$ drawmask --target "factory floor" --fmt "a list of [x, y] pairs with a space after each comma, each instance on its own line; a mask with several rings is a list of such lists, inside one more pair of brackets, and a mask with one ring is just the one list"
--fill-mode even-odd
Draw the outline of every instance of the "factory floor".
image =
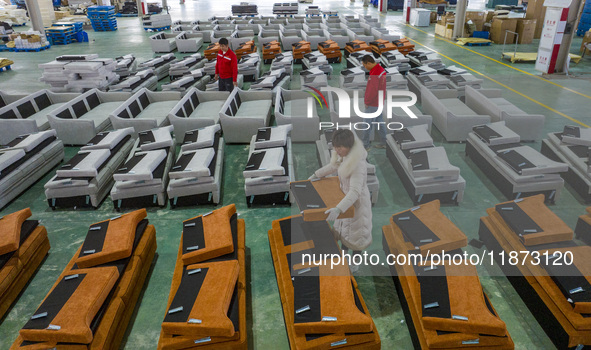
[[[546, 115], [545, 133], [559, 131], [567, 124], [591, 125], [589, 109], [591, 94], [590, 83], [591, 57], [586, 57], [577, 65], [571, 64], [570, 74], [547, 79], [540, 76], [531, 63], [512, 63], [501, 59], [502, 45], [478, 47], [463, 47], [433, 35], [434, 26], [417, 28], [403, 24], [401, 11], [381, 15], [374, 7], [364, 8], [361, 2], [317, 0], [313, 3], [324, 10], [337, 10], [341, 14], [369, 14], [375, 16], [391, 30], [399, 31], [413, 41], [417, 48], [428, 48], [438, 52], [446, 65], [462, 66], [484, 80], [483, 88], [502, 88], [504, 97], [530, 114]], [[251, 349], [285, 349], [289, 348], [267, 235], [273, 220], [290, 215], [292, 209], [284, 207], [247, 208], [244, 193], [244, 181], [241, 173], [247, 161], [248, 145], [229, 145], [225, 155], [222, 205], [235, 203], [241, 218], [246, 219], [246, 241], [249, 266], [248, 340]], [[53, 176], [54, 170], [26, 191], [0, 212], [1, 215], [28, 207], [47, 229], [51, 245], [50, 253], [28, 286], [0, 324], [0, 349], [8, 349], [20, 330], [36, 309], [64, 267], [83, 241], [89, 225], [116, 215], [112, 203], [107, 199], [97, 211], [51, 211], [45, 200], [43, 185]], [[122, 348], [129, 349], [154, 349], [157, 343], [165, 310], [181, 232], [181, 221], [210, 211], [212, 206], [173, 210], [166, 208], [148, 210], [148, 219], [156, 227], [158, 250], [145, 289], [130, 324]], [[1, 52], [0, 56], [15, 60], [12, 71], [0, 73], [0, 89], [9, 92], [31, 92], [48, 87], [38, 79], [42, 71], [36, 65], [53, 60], [57, 55], [98, 53], [100, 57], [112, 57], [132, 53], [142, 61], [153, 57], [148, 38], [151, 34], [143, 30], [139, 18], [118, 18], [118, 30], [114, 32], [95, 32], [88, 29], [90, 42], [53, 47], [49, 50], [35, 53]], [[383, 349], [412, 349], [412, 343], [397, 293], [385, 266], [362, 267], [356, 278], [381, 338]], [[445, 142], [435, 127], [432, 133], [437, 145], [445, 147], [451, 164], [459, 167], [467, 185], [463, 202], [457, 206], [443, 206], [442, 210], [470, 239], [477, 238], [479, 218], [485, 215], [485, 210], [506, 199], [476, 165], [464, 156], [465, 144]], [[479, 273], [485, 291], [507, 327], [518, 349], [554, 349], [553, 345], [513, 288], [497, 267], [481, 266]], [[379, 202], [373, 207], [373, 243], [366, 251], [383, 256], [381, 226], [388, 224], [390, 216], [413, 205], [387, 158], [384, 150], [371, 148], [368, 161], [376, 165], [380, 186]], [[215, 15], [229, 15], [231, 2], [206, 0], [188, 1], [183, 5], [170, 1], [172, 20], [206, 19]], [[550, 208], [573, 229], [578, 216], [585, 213], [585, 205], [570, 187], [566, 186], [561, 198]], [[297, 144], [293, 147], [296, 179], [305, 179], [319, 166], [314, 144]], [[259, 0], [259, 14], [272, 14], [272, 2]], [[335, 64], [331, 85], [338, 86], [338, 74], [345, 65]], [[536, 52], [536, 42], [518, 47], [518, 52]], [[66, 160], [77, 152], [77, 148], [66, 147]], [[573, 43], [572, 52], [579, 55], [580, 37]], [[327, 110], [320, 110], [321, 118], [328, 120]], [[299, 77], [292, 82], [292, 88], [299, 88]], [[482, 252], [469, 245], [467, 252]], [[530, 145], [539, 150], [540, 141]], [[300, 4], [301, 15], [307, 4]]]

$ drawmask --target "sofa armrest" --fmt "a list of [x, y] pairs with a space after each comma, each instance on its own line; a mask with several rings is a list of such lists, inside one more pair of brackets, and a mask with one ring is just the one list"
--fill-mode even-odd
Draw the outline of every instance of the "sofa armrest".
[[0, 145], [4, 145], [8, 143], [20, 135], [31, 133], [39, 131], [36, 123], [34, 120], [26, 119], [0, 119]]
[[62, 119], [50, 114], [48, 116], [48, 120], [51, 128], [55, 130], [59, 139], [63, 141], [67, 145], [84, 145], [94, 137], [97, 132], [94, 120], [82, 119]]
[[501, 120], [504, 121], [506, 126], [518, 134], [519, 134], [521, 141], [537, 141], [542, 137], [545, 120], [545, 115], [515, 114], [510, 115], [503, 111], [501, 111]]

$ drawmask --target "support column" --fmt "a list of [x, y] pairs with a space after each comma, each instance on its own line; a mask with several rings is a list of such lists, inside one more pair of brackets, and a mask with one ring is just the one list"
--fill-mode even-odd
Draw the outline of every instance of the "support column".
[[455, 21], [453, 33], [453, 39], [463, 37], [464, 29], [464, 25], [466, 21], [466, 16], [467, 0], [458, 0], [457, 3], [456, 8]]
[[25, 0], [26, 7], [31, 21], [31, 27], [36, 31], [40, 32], [41, 34], [45, 34], [44, 29], [40, 8], [38, 2], [35, 0]]
[[572, 0], [569, 10], [566, 26], [568, 30], [570, 27], [570, 32], [565, 31], [562, 41], [561, 45], [556, 62], [555, 71], [558, 72], [565, 72], [566, 68], [566, 64], [570, 58], [569, 59], [569, 54], [572, 43], [573, 37], [576, 32], [578, 24], [578, 18], [580, 13], [582, 9], [581, 8], [585, 3], [581, 0]]
[[143, 14], [142, 7], [142, 0], [136, 0], [136, 2], [138, 10], [138, 17], [140, 17], [141, 18], [144, 13]]
[[388, 4], [388, 0], [379, 0], [379, 11], [383, 13], [385, 13], [387, 12]]
[[167, 0], [162, 0], [162, 6], [165, 11], [166, 9], [166, 13], [169, 13], [168, 9]]

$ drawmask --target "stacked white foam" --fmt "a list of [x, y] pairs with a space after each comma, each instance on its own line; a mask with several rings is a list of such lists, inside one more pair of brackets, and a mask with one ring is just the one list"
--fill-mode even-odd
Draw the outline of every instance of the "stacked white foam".
[[400, 73], [404, 73], [411, 69], [411, 67], [409, 63], [409, 59], [401, 53], [395, 50], [391, 50], [393, 51], [388, 51], [381, 54], [380, 58], [380, 62], [386, 67], [396, 67]]
[[158, 28], [167, 27], [172, 25], [171, 15], [162, 13], [160, 14], [147, 15], [143, 16], [143, 27], [147, 29], [151, 29]]
[[45, 35], [39, 32], [35, 31], [28, 31], [21, 34], [34, 35], [39, 37], [40, 41], [29, 41], [28, 39], [24, 39], [20, 38], [20, 36], [14, 39], [15, 48], [20, 49], [34, 49], [44, 47], [50, 44], [49, 43]]
[[310, 69], [301, 71], [300, 76], [301, 87], [303, 88], [307, 85], [315, 88], [319, 88], [324, 86], [328, 86], [328, 77], [323, 71], [316, 67]]
[[168, 84], [162, 85], [162, 91], [185, 91], [191, 87], [195, 87], [199, 90], [206, 90], [206, 85], [210, 80], [210, 76], [205, 73], [203, 67], [195, 70], [191, 71], [177, 79]]
[[274, 3], [273, 8], [273, 14], [282, 15], [290, 15], [297, 14], [298, 12], [298, 3], [296, 2], [292, 2], [288, 3]]
[[104, 90], [108, 86], [119, 80], [119, 76], [113, 72], [117, 66], [115, 59], [105, 58], [102, 59], [95, 59], [91, 61], [73, 61], [64, 66], [64, 72], [68, 75], [74, 74], [76, 78], [69, 81], [64, 87], [70, 91], [81, 92], [95, 88], [100, 90]]
[[169, 71], [171, 64], [177, 61], [175, 56], [172, 52], [159, 57], [154, 58], [144, 62], [140, 63], [138, 67], [138, 70], [148, 69], [152, 69], [157, 76], [158, 80], [165, 78], [169, 75]]
[[[281, 126], [260, 128], [256, 135], [252, 136], [249, 152], [249, 161], [245, 167], [243, 174], [245, 178], [245, 193], [250, 204], [252, 204], [255, 196], [262, 196], [276, 193], [289, 192], [290, 188], [290, 181], [294, 181], [293, 168], [293, 164], [291, 152], [291, 139], [288, 135], [292, 127], [291, 125], [283, 125]], [[251, 163], [251, 156], [264, 153], [263, 158], [259, 164]], [[287, 165], [287, 169], [283, 167], [283, 163]]]
[[217, 59], [215, 57], [214, 59], [210, 61], [206, 61], [204, 64], [204, 70], [206, 74], [213, 76], [215, 73], [215, 68], [217, 63]]
[[293, 53], [290, 51], [286, 51], [275, 56], [275, 57], [272, 61], [271, 66], [271, 70], [284, 69], [287, 74], [292, 75], [293, 73]]
[[[26, 14], [26, 9], [18, 9], [16, 5], [3, 5], [0, 9], [0, 21], [5, 22], [12, 25], [22, 25], [29, 21], [29, 19]], [[10, 2], [7, 3], [10, 4]]]
[[176, 79], [182, 76], [187, 74], [191, 71], [204, 67], [206, 61], [203, 55], [199, 53], [196, 53], [185, 57], [181, 60], [170, 65], [169, 75], [172, 80]]
[[117, 64], [116, 68], [113, 72], [122, 77], [126, 77], [136, 71], [138, 63], [136, 59], [133, 54], [129, 54], [122, 56], [115, 58]]
[[317, 6], [308, 6], [305, 11], [306, 15], [320, 15], [320, 8]]
[[71, 81], [77, 79], [77, 74], [72, 72], [65, 71], [65, 66], [71, 62], [75, 58], [80, 61], [88, 61], [98, 59], [98, 54], [90, 54], [88, 55], [84, 55], [70, 56], [66, 55], [57, 57], [55, 60], [47, 63], [40, 64], [37, 66], [43, 70], [41, 78], [39, 80], [51, 86], [51, 90], [55, 92], [67, 92], [68, 90], [65, 86]]
[[144, 69], [126, 77], [122, 80], [116, 84], [114, 84], [109, 87], [109, 91], [114, 91], [135, 92], [139, 90], [144, 87], [152, 91], [156, 90], [158, 83], [158, 79], [155, 73], [152, 69]]
[[259, 74], [261, 70], [261, 66], [260, 57], [259, 53], [251, 53], [253, 54], [244, 55], [238, 62], [238, 74], [242, 74], [244, 76], [253, 76], [255, 80], [259, 78]]
[[324, 73], [329, 75], [332, 73], [333, 69], [329, 63], [325, 55], [318, 51], [313, 51], [313, 52], [305, 54], [302, 62], [303, 66], [308, 69], [316, 67], [323, 71]]

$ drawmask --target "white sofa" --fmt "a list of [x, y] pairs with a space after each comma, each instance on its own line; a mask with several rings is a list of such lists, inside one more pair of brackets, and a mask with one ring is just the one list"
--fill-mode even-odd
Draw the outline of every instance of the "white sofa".
[[258, 36], [258, 42], [257, 44], [260, 50], [263, 46], [264, 45], [272, 41], [279, 41], [279, 30], [268, 30], [264, 28], [263, 28], [259, 31]]
[[169, 113], [168, 118], [170, 123], [174, 128], [174, 132], [177, 137], [177, 142], [181, 142], [183, 136], [187, 131], [217, 124], [219, 123], [221, 109], [230, 94], [229, 92], [209, 91], [206, 92], [191, 88]]
[[241, 44], [242, 44], [249, 41], [254, 41], [254, 35], [255, 35], [253, 30], [235, 30], [228, 39], [229, 41], [230, 47], [233, 51], [239, 48]]
[[220, 122], [226, 143], [248, 143], [257, 132], [259, 128], [269, 126], [270, 122], [272, 107], [272, 91], [244, 91], [236, 87], [225, 102], [220, 112]]
[[0, 90], [0, 108], [4, 107], [9, 104], [27, 96], [27, 94], [10, 94]]
[[134, 126], [135, 134], [147, 130], [168, 125], [169, 123], [167, 117], [169, 113], [176, 105], [181, 98], [181, 93], [169, 91], [165, 92], [154, 92], [143, 88], [133, 95], [109, 115], [113, 128], [120, 129]]
[[280, 87], [275, 97], [274, 115], [276, 119], [277, 125], [292, 125], [291, 136], [293, 142], [313, 142], [319, 139], [319, 127], [320, 119], [317, 112], [316, 101], [313, 99], [312, 117], [308, 119], [307, 110], [308, 99], [312, 98], [308, 92], [299, 90], [286, 90]]
[[213, 25], [200, 24], [194, 27], [193, 28], [193, 32], [196, 33], [200, 33], [203, 35], [203, 39], [204, 43], [211, 43], [212, 41], [211, 37], [213, 29]]
[[150, 41], [153, 52], [158, 53], [166, 53], [174, 51], [177, 47], [176, 42], [177, 37], [184, 33], [178, 33], [177, 32], [169, 33], [161, 32], [150, 36]]
[[190, 53], [199, 52], [204, 42], [202, 33], [191, 33], [183, 32], [175, 38], [176, 45], [178, 51], [183, 53], [185, 52]]
[[346, 43], [350, 41], [350, 39], [348, 33], [346, 29], [338, 28], [340, 29], [333, 28], [329, 28], [331, 29], [324, 29], [324, 35], [329, 39], [334, 41], [339, 45], [340, 49], [344, 49], [346, 45]]
[[44, 89], [17, 100], [1, 108], [0, 109], [0, 144], [5, 144], [9, 142], [19, 135], [41, 131], [49, 129], [50, 126], [47, 118], [47, 114], [80, 95], [76, 93], [55, 93], [48, 90]]
[[281, 31], [279, 32], [281, 45], [284, 51], [291, 51], [292, 49], [292, 45], [302, 40], [301, 33], [301, 31]]
[[324, 30], [320, 29], [311, 29], [307, 31], [303, 30], [302, 29], [301, 33], [303, 40], [310, 42], [310, 46], [312, 50], [317, 50], [318, 46], [319, 43], [327, 40], [328, 38], [325, 34]]
[[489, 115], [492, 122], [504, 121], [506, 126], [518, 134], [522, 141], [536, 141], [541, 138], [544, 126], [545, 116], [537, 114], [528, 114], [513, 104], [502, 97], [502, 93], [500, 89], [475, 89], [470, 86], [466, 86], [465, 95], [465, 102], [467, 106], [479, 114]]
[[483, 115], [479, 114], [460, 101], [458, 91], [450, 89], [448, 90], [441, 89], [435, 90], [431, 90], [424, 86], [420, 87], [423, 112], [432, 115], [434, 124], [443, 135], [447, 141], [452, 142], [465, 141], [474, 126], [488, 123], [492, 120], [489, 115]]
[[96, 89], [93, 89], [71, 100], [48, 114], [47, 117], [51, 128], [55, 130], [59, 139], [66, 145], [84, 145], [100, 132], [105, 130], [110, 127], [110, 121], [109, 116], [113, 111], [124, 103], [132, 94], [128, 92], [103, 92]]

